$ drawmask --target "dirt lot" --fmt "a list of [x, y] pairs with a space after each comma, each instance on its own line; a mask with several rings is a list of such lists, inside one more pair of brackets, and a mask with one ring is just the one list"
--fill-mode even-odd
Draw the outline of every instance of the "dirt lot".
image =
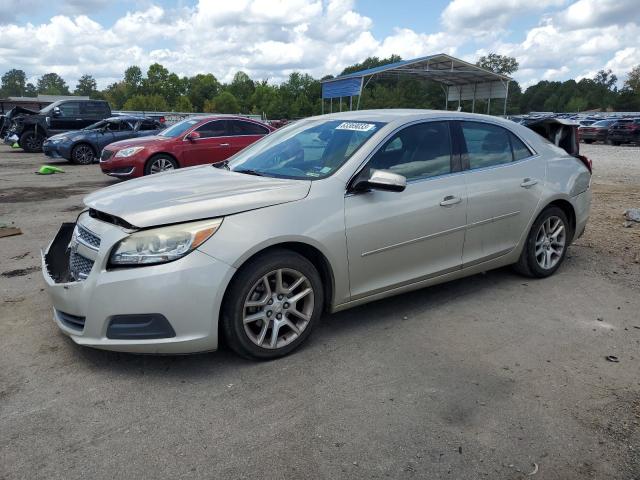
[[[274, 363], [251, 363], [223, 350], [217, 353], [177, 357], [134, 356], [80, 348], [56, 330], [40, 272], [39, 250], [52, 238], [61, 222], [73, 220], [82, 207], [83, 194], [114, 182], [94, 167], [62, 165], [67, 173], [50, 177], [32, 174], [45, 158], [0, 146], [0, 222], [21, 228], [24, 235], [0, 239], [0, 479], [151, 478], [355, 478], [628, 479], [640, 477], [640, 224], [624, 229], [622, 210], [640, 206], [640, 147], [583, 146], [595, 163], [593, 215], [586, 234], [570, 250], [570, 257], [556, 276], [542, 281], [527, 280], [503, 269], [326, 316], [307, 344], [298, 353]], [[618, 356], [619, 364], [605, 360], [608, 355]]]

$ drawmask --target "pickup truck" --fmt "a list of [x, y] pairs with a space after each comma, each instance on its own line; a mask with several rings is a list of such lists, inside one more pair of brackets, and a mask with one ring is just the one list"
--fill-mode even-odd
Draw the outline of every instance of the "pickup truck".
[[4, 141], [8, 144], [18, 144], [25, 152], [41, 152], [44, 140], [50, 136], [69, 131], [82, 129], [99, 121], [112, 116], [110, 106], [106, 101], [98, 100], [61, 100], [51, 104], [37, 112], [18, 107], [14, 108], [10, 113], [10, 121]]

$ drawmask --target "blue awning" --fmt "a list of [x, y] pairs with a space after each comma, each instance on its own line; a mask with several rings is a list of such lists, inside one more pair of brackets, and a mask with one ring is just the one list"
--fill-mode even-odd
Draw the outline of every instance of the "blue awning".
[[322, 84], [322, 99], [356, 96], [361, 94], [360, 93], [362, 82], [362, 77], [358, 77], [354, 78], [349, 78], [332, 81], [328, 81]]

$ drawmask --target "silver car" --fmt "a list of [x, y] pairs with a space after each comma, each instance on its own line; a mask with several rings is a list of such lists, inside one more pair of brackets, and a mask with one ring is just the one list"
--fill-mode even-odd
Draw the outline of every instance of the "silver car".
[[512, 264], [523, 275], [540, 278], [551, 275], [561, 266], [570, 243], [584, 232], [591, 203], [590, 166], [586, 159], [568, 153], [566, 146], [578, 145], [561, 125], [541, 124], [536, 128], [566, 148], [560, 148], [530, 128], [494, 117], [452, 112], [409, 110], [383, 110], [335, 113], [306, 119], [276, 131], [222, 164], [193, 167], [118, 184], [93, 193], [84, 199], [87, 207], [74, 223], [64, 224], [43, 255], [43, 270], [58, 327], [78, 344], [112, 350], [147, 353], [186, 353], [215, 350], [222, 338], [239, 354], [259, 360], [282, 356], [299, 347], [324, 311], [334, 312], [379, 299]]

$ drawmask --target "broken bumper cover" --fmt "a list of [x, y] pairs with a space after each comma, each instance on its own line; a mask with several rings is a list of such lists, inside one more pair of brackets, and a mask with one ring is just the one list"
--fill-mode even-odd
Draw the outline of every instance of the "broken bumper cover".
[[71, 157], [71, 149], [69, 145], [61, 144], [55, 144], [48, 140], [43, 143], [43, 152], [47, 157], [57, 159], [61, 158], [69, 160]]
[[5, 136], [4, 141], [5, 144], [12, 145], [17, 142], [18, 142], [19, 138], [17, 134], [13, 133], [10, 133]]
[[[100, 239], [98, 250], [91, 250], [82, 240], [78, 241], [78, 228], [73, 224], [63, 224], [55, 239], [42, 254], [42, 271], [53, 306], [53, 317], [60, 330], [81, 345], [110, 350], [138, 353], [180, 354], [216, 350], [218, 345], [218, 317], [224, 289], [236, 269], [197, 250], [176, 261], [161, 265], [114, 269], [107, 269], [108, 255], [115, 244], [127, 235], [124, 230], [83, 215], [81, 227]], [[78, 265], [72, 266], [71, 257], [78, 254], [93, 263], [85, 265], [84, 278], [78, 278]]]

